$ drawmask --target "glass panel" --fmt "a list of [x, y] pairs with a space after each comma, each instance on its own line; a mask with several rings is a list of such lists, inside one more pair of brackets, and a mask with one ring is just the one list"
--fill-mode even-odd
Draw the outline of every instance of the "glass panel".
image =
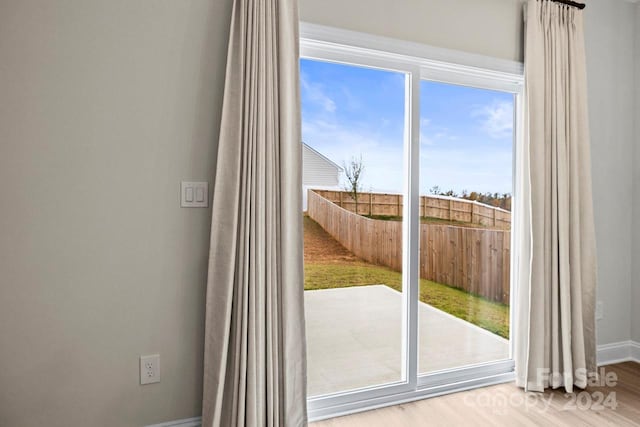
[[405, 99], [405, 74], [349, 65], [302, 59], [301, 64], [301, 97], [302, 103], [305, 296], [309, 396], [316, 396], [402, 381], [402, 208]]
[[421, 374], [509, 358], [509, 322], [512, 162], [514, 111], [514, 94], [428, 81], [422, 81], [421, 85], [420, 238], [419, 369]]

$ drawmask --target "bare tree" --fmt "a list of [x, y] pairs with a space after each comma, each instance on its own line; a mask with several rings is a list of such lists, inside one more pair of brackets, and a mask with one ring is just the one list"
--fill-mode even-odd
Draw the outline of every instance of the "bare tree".
[[344, 173], [348, 182], [345, 186], [345, 190], [351, 195], [355, 202], [356, 213], [358, 213], [358, 200], [359, 194], [362, 190], [362, 174], [364, 170], [364, 166], [361, 154], [359, 157], [352, 157], [349, 163], [343, 162]]

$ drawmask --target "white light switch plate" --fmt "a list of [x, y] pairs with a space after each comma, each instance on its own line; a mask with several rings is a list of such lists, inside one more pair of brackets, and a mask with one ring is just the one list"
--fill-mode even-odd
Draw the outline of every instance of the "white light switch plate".
[[157, 354], [152, 355], [140, 356], [140, 384], [142, 385], [160, 382], [160, 356], [161, 355]]
[[208, 207], [208, 182], [181, 182], [181, 207]]

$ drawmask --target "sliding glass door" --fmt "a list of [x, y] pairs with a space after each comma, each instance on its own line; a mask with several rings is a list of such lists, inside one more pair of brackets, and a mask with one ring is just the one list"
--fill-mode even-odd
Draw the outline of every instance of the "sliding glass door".
[[505, 360], [510, 356], [509, 335], [510, 317], [509, 308], [511, 291], [510, 280], [511, 207], [513, 189], [514, 93], [423, 80], [421, 84], [420, 208], [420, 300], [418, 312], [419, 330], [419, 373], [424, 374]]
[[375, 387], [405, 380], [402, 357], [403, 307], [403, 204], [405, 125], [405, 74], [393, 71], [303, 59], [301, 63], [301, 82], [303, 137], [303, 193], [305, 285], [308, 368], [308, 394], [313, 397]]
[[309, 411], [312, 420], [465, 388], [509, 380], [514, 377], [509, 332], [515, 288], [511, 280], [513, 236], [511, 232], [515, 171], [513, 164], [518, 141], [522, 75], [434, 61], [417, 56], [302, 39], [301, 79], [303, 167], [305, 294]]

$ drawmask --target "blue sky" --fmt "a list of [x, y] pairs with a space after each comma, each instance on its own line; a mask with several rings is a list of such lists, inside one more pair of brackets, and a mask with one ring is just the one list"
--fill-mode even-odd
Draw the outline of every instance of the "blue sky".
[[[365, 190], [401, 192], [403, 184], [404, 86], [404, 75], [400, 73], [302, 59], [301, 65], [302, 131], [303, 141], [340, 165], [354, 156], [362, 156], [364, 165], [363, 184]], [[421, 85], [420, 193], [425, 194], [436, 184], [443, 190], [511, 193], [512, 168], [513, 96], [508, 93], [423, 81]]]

